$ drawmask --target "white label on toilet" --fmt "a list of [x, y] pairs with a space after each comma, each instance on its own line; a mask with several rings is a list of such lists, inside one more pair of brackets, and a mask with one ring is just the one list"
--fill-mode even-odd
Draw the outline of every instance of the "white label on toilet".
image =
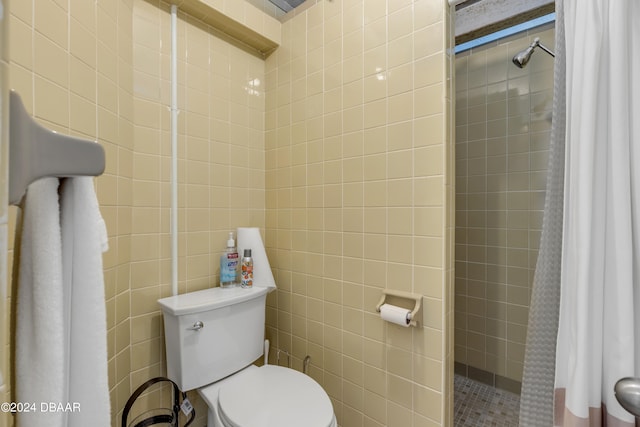
[[182, 403], [180, 407], [185, 416], [187, 416], [193, 411], [193, 407], [188, 398], [185, 398]]

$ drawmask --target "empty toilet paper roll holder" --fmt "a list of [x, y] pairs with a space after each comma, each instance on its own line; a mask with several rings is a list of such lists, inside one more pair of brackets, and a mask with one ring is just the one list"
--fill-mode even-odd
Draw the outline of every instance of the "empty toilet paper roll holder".
[[402, 291], [392, 290], [383, 290], [383, 293], [376, 307], [376, 312], [380, 313], [382, 304], [389, 304], [404, 308], [411, 311], [408, 317], [410, 321], [409, 325], [415, 327], [423, 323], [422, 314], [422, 295]]

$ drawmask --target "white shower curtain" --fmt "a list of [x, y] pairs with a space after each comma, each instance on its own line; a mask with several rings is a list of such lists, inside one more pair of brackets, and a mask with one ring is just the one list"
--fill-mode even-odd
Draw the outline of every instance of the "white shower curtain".
[[520, 402], [519, 427], [548, 427], [553, 426], [555, 365], [560, 299], [561, 265], [564, 192], [564, 175], [566, 120], [566, 93], [565, 38], [562, 0], [556, 0], [554, 83], [553, 117], [550, 139], [546, 192], [542, 231], [531, 295]]
[[634, 426], [636, 420], [616, 402], [613, 391], [614, 383], [623, 376], [640, 376], [640, 205], [640, 0], [563, 0], [566, 52], [566, 101], [567, 105], [564, 222], [559, 329], [556, 354], [555, 405], [555, 426]]

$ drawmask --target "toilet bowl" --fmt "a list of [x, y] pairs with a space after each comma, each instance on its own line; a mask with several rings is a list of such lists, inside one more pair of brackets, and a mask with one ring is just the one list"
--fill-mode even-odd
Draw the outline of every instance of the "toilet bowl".
[[269, 288], [235, 288], [229, 289], [215, 288], [164, 298], [158, 301], [163, 312], [167, 358], [167, 376], [176, 383], [181, 390], [187, 391], [196, 389], [208, 407], [207, 427], [336, 427], [337, 423], [329, 397], [320, 385], [310, 377], [292, 369], [272, 365], [256, 366], [252, 363], [261, 356], [264, 342], [264, 327], [266, 295]]
[[297, 371], [288, 368], [271, 365], [257, 367], [252, 365], [230, 377], [198, 390], [199, 394], [208, 405], [208, 427], [333, 427], [337, 426], [330, 400], [324, 390], [311, 378]]

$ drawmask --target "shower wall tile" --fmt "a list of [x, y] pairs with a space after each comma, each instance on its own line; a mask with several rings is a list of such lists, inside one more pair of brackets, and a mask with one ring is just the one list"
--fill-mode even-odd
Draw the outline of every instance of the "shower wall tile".
[[511, 65], [510, 58], [538, 35], [546, 45], [553, 46], [554, 28], [543, 27], [488, 46], [480, 47], [458, 55], [456, 61], [456, 210], [455, 361], [521, 382], [531, 286], [536, 259], [544, 206], [550, 122], [553, 93], [553, 60], [545, 55], [536, 56], [524, 70]]

